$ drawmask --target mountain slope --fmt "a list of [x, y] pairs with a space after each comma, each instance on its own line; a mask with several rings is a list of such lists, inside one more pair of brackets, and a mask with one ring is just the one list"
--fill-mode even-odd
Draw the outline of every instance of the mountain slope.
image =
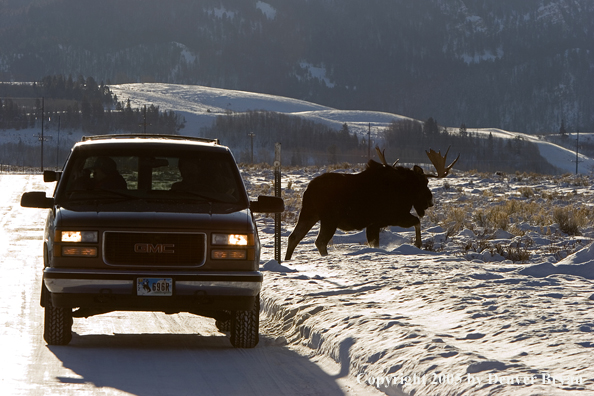
[[594, 130], [594, 94], [589, 87], [594, 86], [594, 3], [590, 0], [538, 0], [485, 2], [480, 0], [355, 1], [219, 0], [163, 2], [159, 0], [106, 0], [99, 3], [88, 0], [32, 0], [0, 3], [0, 80], [34, 81], [48, 74], [82, 74], [107, 83], [138, 82], [142, 81], [193, 84], [294, 97], [337, 108], [371, 110], [408, 115], [417, 119], [432, 117], [447, 125], [488, 126], [534, 134], [558, 131], [563, 119], [568, 130]]

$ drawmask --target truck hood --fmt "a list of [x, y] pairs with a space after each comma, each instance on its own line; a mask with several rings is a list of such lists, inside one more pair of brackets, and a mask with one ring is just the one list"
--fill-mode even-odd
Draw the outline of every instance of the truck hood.
[[56, 214], [56, 225], [61, 228], [82, 227], [86, 229], [90, 227], [104, 228], [133, 229], [139, 228], [146, 229], [165, 229], [170, 230], [187, 229], [198, 230], [202, 229], [215, 230], [221, 230], [232, 229], [249, 231], [253, 228], [249, 209], [245, 209], [227, 213], [187, 213], [165, 212], [146, 212], [128, 211], [108, 212], [86, 211], [58, 208]]

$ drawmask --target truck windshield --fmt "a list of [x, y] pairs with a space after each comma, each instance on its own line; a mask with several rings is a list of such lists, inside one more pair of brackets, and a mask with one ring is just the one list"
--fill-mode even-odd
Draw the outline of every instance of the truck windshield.
[[199, 200], [211, 202], [234, 203], [243, 203], [245, 199], [245, 191], [237, 168], [231, 156], [224, 153], [210, 152], [187, 152], [158, 155], [134, 152], [90, 152], [74, 153], [64, 174], [65, 182], [59, 193], [61, 203], [84, 200], [134, 199], [185, 200]]

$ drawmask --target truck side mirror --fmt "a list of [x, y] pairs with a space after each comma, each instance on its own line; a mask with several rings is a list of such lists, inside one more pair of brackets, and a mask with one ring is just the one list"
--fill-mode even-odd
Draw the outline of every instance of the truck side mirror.
[[44, 182], [55, 182], [59, 181], [62, 173], [61, 171], [55, 171], [45, 170], [43, 174]]
[[35, 191], [31, 192], [26, 192], [22, 195], [21, 200], [21, 207], [41, 208], [45, 208], [49, 209], [53, 207], [54, 202], [54, 198], [49, 198], [46, 196], [46, 192], [40, 191]]

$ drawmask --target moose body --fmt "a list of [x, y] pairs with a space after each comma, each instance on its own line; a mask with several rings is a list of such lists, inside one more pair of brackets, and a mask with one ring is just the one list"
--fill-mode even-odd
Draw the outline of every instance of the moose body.
[[428, 186], [428, 179], [422, 168], [416, 166], [412, 169], [387, 165], [370, 160], [365, 170], [357, 174], [330, 173], [322, 174], [311, 181], [303, 195], [302, 208], [295, 228], [289, 237], [285, 260], [290, 260], [295, 248], [313, 226], [320, 220], [320, 229], [315, 244], [322, 256], [327, 255], [327, 245], [338, 228], [346, 231], [366, 229], [366, 237], [370, 246], [379, 248], [379, 237], [380, 229], [387, 226], [415, 227], [417, 248], [421, 246], [420, 220], [410, 212], [413, 207], [420, 218], [425, 214], [425, 210], [433, 205], [431, 192]]

